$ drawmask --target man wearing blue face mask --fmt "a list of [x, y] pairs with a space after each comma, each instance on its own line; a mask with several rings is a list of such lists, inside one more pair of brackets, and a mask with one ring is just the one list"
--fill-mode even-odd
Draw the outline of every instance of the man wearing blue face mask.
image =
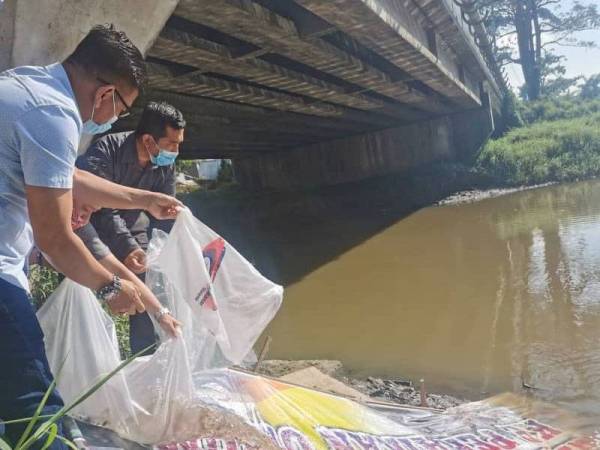
[[[124, 116], [145, 84], [146, 70], [142, 55], [125, 34], [110, 25], [99, 25], [92, 28], [66, 60], [45, 66], [21, 66], [0, 73], [0, 359], [3, 364], [0, 374], [0, 418], [2, 438], [17, 446], [28, 424], [14, 422], [40, 413], [40, 417], [54, 414], [63, 407], [63, 401], [54, 387], [52, 374], [45, 350], [44, 337], [30, 300], [29, 285], [24, 269], [34, 242], [58, 270], [71, 279], [93, 290], [113, 313], [121, 314], [145, 311], [137, 285], [104, 268], [83, 245], [71, 229], [72, 205], [77, 201], [116, 208], [141, 207], [160, 218], [174, 218], [180, 204], [174, 197], [115, 185], [85, 172], [74, 169], [77, 150], [82, 134], [107, 129], [117, 116]], [[45, 446], [52, 450], [67, 448], [61, 440], [57, 439]], [[40, 448], [47, 438], [43, 433], [31, 447]], [[62, 426], [59, 422], [55, 431], [62, 437]], [[39, 420], [31, 432], [41, 425]]]
[[[181, 112], [165, 102], [151, 102], [144, 108], [136, 131], [109, 134], [100, 138], [93, 143], [84, 155], [80, 156], [77, 161], [77, 167], [120, 185], [171, 195], [175, 195], [175, 171], [174, 164], [179, 152], [179, 148], [184, 138], [185, 121]], [[142, 210], [130, 210], [100, 209], [91, 215], [90, 222], [76, 231], [93, 255], [99, 260], [103, 260], [112, 252], [128, 269], [142, 277], [146, 270], [146, 257], [145, 252], [149, 239], [150, 229], [157, 228], [169, 231], [173, 220], [159, 221], [146, 215]], [[132, 353], [136, 353], [152, 344], [156, 339], [151, 321], [146, 312], [130, 316], [130, 341]]]

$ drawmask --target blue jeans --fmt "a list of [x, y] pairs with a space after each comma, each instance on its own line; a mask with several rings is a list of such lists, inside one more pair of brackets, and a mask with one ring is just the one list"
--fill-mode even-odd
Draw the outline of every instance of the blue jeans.
[[[26, 291], [12, 284], [0, 279], [0, 363], [3, 367], [0, 371], [0, 420], [6, 421], [25, 418], [33, 416], [44, 395], [47, 391], [53, 379], [44, 348], [44, 336]], [[56, 412], [64, 405], [56, 389], [50, 395], [41, 413], [43, 415], [50, 415]], [[28, 423], [20, 424], [6, 425], [4, 437], [15, 445]], [[53, 450], [64, 450], [68, 448], [57, 438], [49, 448]], [[39, 448], [46, 441], [44, 437], [34, 448]], [[59, 434], [62, 435], [62, 428], [59, 422]], [[37, 423], [43, 423], [43, 419]]]

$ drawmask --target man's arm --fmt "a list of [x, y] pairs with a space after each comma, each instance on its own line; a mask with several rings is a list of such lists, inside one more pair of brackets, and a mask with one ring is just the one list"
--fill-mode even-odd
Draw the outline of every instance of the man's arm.
[[118, 211], [107, 209], [101, 209], [94, 214], [91, 219], [92, 224], [98, 232], [104, 242], [109, 246], [111, 250], [120, 261], [124, 261], [131, 252], [141, 249], [136, 240], [128, 229], [124, 219], [120, 216]]
[[[72, 194], [70, 189], [62, 189], [30, 186], [26, 186], [26, 192], [29, 215], [37, 246], [48, 258], [52, 265], [66, 276], [79, 283], [92, 289], [97, 290], [111, 283], [113, 275], [96, 261], [79, 238], [74, 234], [71, 228], [71, 218]], [[121, 293], [111, 300], [110, 306], [113, 311], [119, 313], [127, 312], [144, 311], [144, 307], [135, 286], [129, 282], [125, 281]]]
[[73, 177], [73, 195], [77, 203], [81, 204], [94, 205], [98, 208], [127, 209], [144, 209], [158, 219], [174, 219], [183, 206], [181, 202], [169, 195], [142, 190], [119, 185], [84, 170], [76, 168]]
[[[99, 265], [71, 230], [72, 196], [72, 182], [75, 147], [74, 143], [79, 139], [79, 131], [71, 114], [56, 105], [44, 105], [32, 109], [18, 118], [14, 125], [14, 135], [24, 179], [29, 218], [37, 244], [65, 275], [86, 286], [96, 290], [110, 284], [113, 280], [113, 275]], [[144, 307], [140, 300], [138, 289], [131, 283], [125, 280], [120, 291], [109, 300], [109, 307], [115, 313], [143, 311]]]
[[112, 274], [98, 264], [83, 244], [72, 231], [70, 225], [71, 193], [70, 189], [56, 189], [40, 187], [27, 186], [26, 191], [29, 214], [37, 247], [47, 255], [53, 266], [70, 278], [79, 283], [92, 289], [97, 290], [111, 283], [112, 279]]
[[[155, 315], [159, 312], [162, 306], [157, 298], [145, 284], [112, 254], [109, 254], [98, 261], [110, 271], [117, 274], [122, 278], [130, 281], [135, 284], [141, 294], [141, 299], [145, 306], [148, 313]], [[181, 324], [170, 314], [163, 314], [158, 322], [163, 329], [173, 337], [177, 337], [180, 333], [180, 328]]]

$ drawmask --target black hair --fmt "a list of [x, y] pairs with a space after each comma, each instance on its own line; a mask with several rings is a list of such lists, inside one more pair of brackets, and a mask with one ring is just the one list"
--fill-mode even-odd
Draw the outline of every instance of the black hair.
[[169, 126], [177, 130], [185, 128], [186, 123], [181, 112], [173, 106], [165, 102], [149, 102], [145, 107], [141, 115], [141, 117], [135, 132], [137, 138], [145, 134], [150, 134], [156, 140], [166, 135], [166, 127]]
[[147, 80], [147, 72], [143, 57], [138, 48], [134, 45], [123, 31], [116, 30], [113, 24], [94, 26], [78, 45], [72, 54], [64, 62], [79, 66], [89, 73], [110, 83], [123, 82], [133, 88], [142, 90]]

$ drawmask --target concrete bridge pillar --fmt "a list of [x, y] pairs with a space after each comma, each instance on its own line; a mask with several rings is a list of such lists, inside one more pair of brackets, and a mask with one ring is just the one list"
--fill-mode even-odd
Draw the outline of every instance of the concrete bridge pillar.
[[177, 5], [179, 0], [129, 0], [125, 2], [118, 0], [5, 0], [0, 2], [0, 70], [20, 65], [42, 65], [61, 60], [71, 52], [92, 26], [97, 24], [112, 23], [119, 29], [125, 31], [130, 38], [143, 52], [147, 51], [156, 38]]

